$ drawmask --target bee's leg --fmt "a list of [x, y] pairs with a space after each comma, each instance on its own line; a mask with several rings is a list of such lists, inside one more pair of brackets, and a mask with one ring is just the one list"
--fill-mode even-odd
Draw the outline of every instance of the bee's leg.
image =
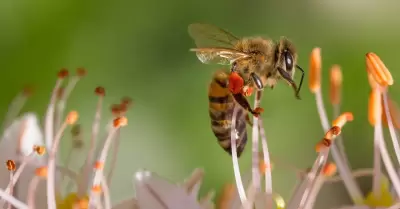
[[290, 75], [284, 70], [283, 69], [278, 67], [278, 70], [280, 74], [292, 87], [295, 93], [295, 97], [300, 100], [301, 99], [298, 93], [298, 89], [296, 84], [292, 79]]
[[242, 93], [238, 93], [240, 94], [232, 94], [236, 102], [243, 108], [254, 115], [256, 117], [258, 117], [263, 111], [263, 109], [258, 107], [259, 108], [252, 109], [250, 105], [245, 97]]
[[253, 124], [249, 116], [249, 114], [245, 114], [247, 115], [245, 117], [247, 122], [252, 128]]

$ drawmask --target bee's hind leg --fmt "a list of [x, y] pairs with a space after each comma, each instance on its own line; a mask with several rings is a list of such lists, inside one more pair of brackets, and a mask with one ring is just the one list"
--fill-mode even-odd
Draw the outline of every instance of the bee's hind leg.
[[232, 94], [236, 102], [243, 108], [252, 114], [257, 117], [263, 112], [263, 109], [258, 107], [254, 109], [253, 110], [245, 97], [242, 93], [238, 93], [240, 94]]
[[253, 122], [251, 120], [248, 113], [247, 115], [246, 113], [245, 119], [246, 117], [246, 121], [249, 125], [250, 126], [252, 127], [253, 126]]

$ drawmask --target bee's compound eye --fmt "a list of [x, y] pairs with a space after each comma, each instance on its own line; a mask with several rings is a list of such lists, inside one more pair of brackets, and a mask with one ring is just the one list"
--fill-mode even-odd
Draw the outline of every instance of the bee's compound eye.
[[284, 51], [284, 56], [286, 68], [287, 71], [291, 71], [293, 68], [293, 58], [290, 52], [286, 51], [285, 53]]

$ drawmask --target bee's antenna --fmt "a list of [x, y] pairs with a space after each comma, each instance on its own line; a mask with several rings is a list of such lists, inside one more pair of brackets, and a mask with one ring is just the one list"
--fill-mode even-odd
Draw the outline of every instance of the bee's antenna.
[[305, 74], [303, 69], [298, 65], [296, 65], [296, 69], [297, 68], [301, 71], [302, 75], [301, 78], [298, 90], [297, 89], [297, 94], [299, 94], [300, 90], [301, 89], [304, 77], [304, 73]]

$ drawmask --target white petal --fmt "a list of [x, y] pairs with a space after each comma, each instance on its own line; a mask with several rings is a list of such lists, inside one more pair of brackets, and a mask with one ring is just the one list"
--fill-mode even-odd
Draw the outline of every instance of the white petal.
[[182, 185], [182, 187], [194, 198], [192, 199], [197, 199], [202, 181], [204, 176], [204, 170], [199, 168], [198, 168], [194, 170], [191, 176], [187, 179], [186, 179]]
[[135, 198], [130, 198], [132, 199], [129, 199], [122, 201], [111, 208], [114, 209], [139, 209], [138, 204], [137, 206], [137, 202]]
[[[22, 153], [26, 156], [32, 153], [34, 145], [44, 145], [43, 139], [43, 135], [39, 125], [39, 122], [36, 115], [33, 113], [26, 113], [20, 118], [16, 120], [6, 129], [4, 134], [0, 143], [0, 149], [4, 149], [10, 152], [11, 156], [15, 156], [14, 152], [15, 153], [17, 149], [18, 143], [19, 138], [22, 136], [20, 144]], [[7, 154], [7, 157], [10, 157], [10, 155]]]
[[136, 173], [134, 181], [135, 185], [136, 193], [136, 197], [140, 209], [162, 209], [166, 208], [181, 209], [202, 209], [198, 202], [189, 195], [185, 189], [177, 185], [175, 185], [163, 179], [157, 175], [148, 171], [140, 171]]

